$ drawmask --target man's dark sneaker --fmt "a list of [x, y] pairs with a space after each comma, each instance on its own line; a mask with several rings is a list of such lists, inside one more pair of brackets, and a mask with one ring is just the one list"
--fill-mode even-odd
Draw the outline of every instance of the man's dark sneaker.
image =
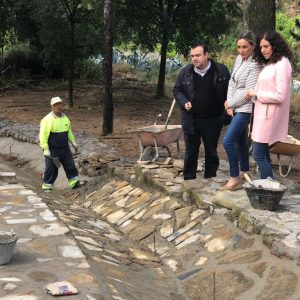
[[82, 180], [81, 182], [79, 179], [73, 187], [73, 189], [79, 188], [87, 184], [87, 181], [86, 180]]

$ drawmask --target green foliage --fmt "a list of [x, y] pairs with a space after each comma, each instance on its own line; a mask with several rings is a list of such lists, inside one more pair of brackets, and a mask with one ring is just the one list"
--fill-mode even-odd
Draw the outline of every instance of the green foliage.
[[243, 30], [239, 27], [241, 26], [236, 26], [232, 28], [231, 29], [228, 33], [229, 34], [223, 35], [221, 36], [219, 42], [220, 47], [218, 50], [224, 51], [223, 50], [231, 52], [236, 52], [236, 43], [237, 39], [240, 35], [242, 31]]
[[40, 50], [40, 38], [38, 33], [39, 31], [39, 21], [37, 17], [39, 14], [39, 8], [40, 0], [15, 0], [11, 6], [11, 10], [13, 14], [14, 22], [13, 26], [15, 35], [17, 36], [17, 42], [28, 42], [30, 46]]
[[[187, 1], [173, 0], [119, 0], [115, 2], [114, 37], [115, 44], [119, 45], [116, 49], [125, 49], [130, 55], [136, 50], [143, 52], [155, 50], [160, 53], [163, 37], [168, 39], [166, 57], [171, 59], [181, 53], [186, 55], [191, 45], [196, 42], [204, 41], [210, 45], [211, 54], [231, 68], [232, 61], [236, 54], [236, 39], [241, 30], [240, 12], [238, 8], [239, 1], [227, 0], [215, 0], [211, 1], [203, 0], [191, 0]], [[76, 17], [75, 34], [76, 77], [91, 78], [100, 76], [98, 65], [94, 65], [88, 58], [103, 53], [103, 16], [102, 1], [92, 0], [2, 0], [0, 7], [0, 45], [3, 40], [6, 57], [13, 52], [23, 53], [28, 65], [37, 65], [39, 70], [41, 61], [48, 74], [54, 77], [66, 77], [70, 55], [71, 40], [70, 35], [70, 22], [61, 1], [72, 4], [76, 3], [78, 12]], [[296, 54], [299, 47], [296, 40], [291, 33], [299, 34], [300, 29], [295, 26], [295, 22], [300, 16], [290, 17], [281, 11], [277, 13], [277, 30], [282, 34]], [[143, 78], [157, 81], [158, 70], [144, 73]], [[285, 7], [290, 7], [289, 1], [280, 1], [286, 3]], [[299, 60], [294, 63], [299, 67]]]
[[28, 44], [18, 44], [13, 47], [7, 52], [5, 56], [3, 68], [9, 71], [3, 75], [11, 75], [16, 76], [19, 72], [23, 72], [24, 69], [28, 70], [32, 74], [42, 74], [44, 71], [43, 62], [39, 54], [36, 50], [30, 49]]
[[300, 17], [299, 19], [295, 20], [295, 30], [290, 32], [293, 37], [294, 37], [296, 41], [300, 41]]
[[226, 1], [220, 0], [191, 0], [187, 1], [175, 0], [120, 0], [118, 7], [118, 15], [124, 16], [119, 25], [119, 33], [126, 39], [130, 38], [136, 44], [144, 47], [153, 52], [157, 45], [161, 45], [160, 53], [161, 59], [157, 90], [157, 97], [164, 96], [165, 67], [168, 50], [174, 55], [176, 51], [186, 56], [190, 48], [195, 42], [204, 41], [211, 46], [215, 46], [219, 36], [227, 31], [234, 23], [235, 18], [239, 15], [240, 11], [238, 5], [240, 1], [236, 1], [230, 0]]
[[9, 8], [6, 2], [4, 0], [3, 2], [0, 6], [0, 47], [4, 47], [4, 38], [8, 29], [9, 23]]
[[[195, 3], [191, 3], [192, 7], [185, 6], [181, 13], [183, 16], [180, 20], [180, 24], [176, 33], [175, 39], [178, 51], [185, 54], [195, 42], [204, 42], [210, 46], [210, 51], [218, 50], [220, 43], [220, 38], [227, 34], [231, 28], [235, 25], [241, 13], [238, 7], [239, 1], [196, 1]], [[192, 9], [196, 13], [191, 14]], [[198, 14], [203, 11], [204, 15]], [[188, 18], [188, 26], [186, 22]]]
[[287, 42], [292, 48], [296, 46], [298, 42], [296, 40], [291, 34], [291, 30], [292, 32], [296, 31], [296, 20], [300, 20], [300, 16], [290, 17], [288, 16], [282, 12], [278, 12], [276, 15], [276, 30], [284, 37]]
[[171, 41], [168, 46], [167, 53], [167, 58], [172, 58], [176, 56], [177, 55], [176, 46], [175, 42]]
[[236, 51], [232, 52], [229, 52], [225, 50], [226, 51], [219, 52], [217, 56], [216, 55], [216, 60], [220, 63], [222, 63], [227, 66], [229, 70], [232, 70], [233, 68], [236, 57]]
[[300, 54], [299, 49], [300, 51], [299, 41], [297, 41], [297, 33], [299, 34], [300, 29], [296, 26], [300, 20], [300, 16], [296, 16], [292, 17], [288, 16], [282, 12], [278, 12], [276, 18], [277, 16], [276, 28], [279, 33], [283, 36], [291, 48], [293, 53], [293, 69], [295, 73], [294, 76], [297, 76], [297, 72], [299, 75], [300, 69]]
[[[70, 22], [64, 8], [61, 4], [60, 0], [16, 0], [11, 3], [10, 10], [13, 17], [14, 21], [10, 28], [10, 34], [13, 34], [17, 43], [24, 41], [29, 44], [30, 49], [35, 49], [39, 57], [43, 59], [44, 66], [50, 76], [57, 77], [65, 76], [69, 65], [71, 49], [71, 31]], [[100, 52], [102, 48], [102, 35], [103, 31], [102, 18], [102, 11], [98, 8], [99, 4], [88, 0], [77, 0], [77, 13], [75, 23], [75, 56], [78, 60], [85, 59]]]
[[10, 46], [7, 50], [6, 53], [5, 57], [6, 56], [13, 52], [23, 52], [24, 54], [25, 55], [30, 52], [30, 47], [28, 43], [20, 43], [11, 45]]
[[[66, 73], [70, 57], [71, 45], [71, 32], [70, 23], [62, 7], [53, 1], [49, 1], [48, 6], [44, 8], [39, 17], [43, 20], [41, 30], [43, 34], [41, 37], [44, 50], [43, 54], [45, 65], [51, 75], [56, 77]], [[101, 46], [102, 27], [99, 20], [96, 22], [96, 16], [99, 17], [97, 14], [93, 14], [89, 11], [83, 9], [80, 13], [80, 17], [75, 25], [75, 57], [79, 60], [87, 58], [92, 55], [99, 53]], [[99, 41], [99, 43], [95, 43], [95, 41]]]
[[171, 57], [178, 51], [185, 54], [193, 42], [198, 41], [203, 41], [212, 42], [234, 25], [234, 21], [240, 14], [238, 6], [238, 1], [224, 1], [218, 0], [210, 1], [202, 0], [180, 1], [173, 1], [167, 0], [161, 1], [143, 0], [145, 1], [133, 0], [123, 0], [118, 7], [119, 14], [125, 17], [121, 23], [120, 34], [125, 37], [130, 36], [134, 43], [144, 45], [151, 51], [155, 49], [157, 44], [162, 44], [162, 39], [165, 35], [168, 40], [173, 42], [167, 46]]
[[77, 77], [78, 78], [88, 80], [93, 80], [97, 81], [101, 80], [102, 76], [102, 64], [97, 64], [94, 59], [89, 58], [89, 59], [79, 61], [76, 65], [75, 68], [75, 73]]

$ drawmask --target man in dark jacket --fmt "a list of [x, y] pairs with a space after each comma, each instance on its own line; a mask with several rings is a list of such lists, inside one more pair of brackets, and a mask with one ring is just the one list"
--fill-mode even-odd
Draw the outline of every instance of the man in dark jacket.
[[218, 139], [221, 133], [223, 122], [222, 118], [224, 110], [224, 104], [227, 94], [228, 83], [230, 78], [230, 74], [226, 66], [218, 63], [209, 58], [208, 47], [204, 44], [198, 44], [191, 48], [191, 54], [192, 64], [183, 68], [177, 78], [173, 91], [177, 104], [181, 110], [182, 114], [182, 124], [186, 149], [185, 154], [183, 175], [185, 180], [195, 179], [196, 175], [199, 149], [202, 139], [205, 150], [205, 165], [204, 178], [208, 178], [215, 177], [219, 164], [219, 160], [217, 152]]

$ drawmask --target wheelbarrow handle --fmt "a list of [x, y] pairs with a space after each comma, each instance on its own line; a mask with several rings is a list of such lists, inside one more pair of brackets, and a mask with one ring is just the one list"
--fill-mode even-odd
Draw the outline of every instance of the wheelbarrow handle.
[[170, 117], [174, 108], [176, 101], [174, 98], [173, 101], [167, 117], [167, 120], [166, 120], [164, 128], [167, 129], [167, 127], [169, 120]]

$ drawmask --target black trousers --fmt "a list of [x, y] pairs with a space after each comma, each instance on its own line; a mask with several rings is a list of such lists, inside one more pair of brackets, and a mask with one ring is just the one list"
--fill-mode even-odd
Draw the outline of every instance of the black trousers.
[[[68, 179], [70, 179], [74, 178], [78, 176], [78, 172], [76, 168], [70, 148], [69, 147], [59, 148], [50, 148], [51, 158], [58, 157], [63, 167], [65, 172]], [[46, 156], [45, 157], [45, 169], [43, 182], [49, 184], [53, 184], [55, 181], [58, 175], [58, 169], [54, 164], [52, 159]]]
[[204, 178], [216, 177], [217, 170], [219, 166], [219, 160], [217, 152], [218, 141], [221, 133], [222, 125], [221, 121], [219, 117], [208, 119], [199, 118], [195, 117], [194, 120], [195, 133], [193, 134], [184, 133], [184, 137], [186, 150], [185, 153], [183, 175], [185, 180], [191, 179], [195, 179], [197, 170], [198, 162], [199, 150], [201, 143], [201, 138], [204, 144], [205, 154], [205, 165]]

